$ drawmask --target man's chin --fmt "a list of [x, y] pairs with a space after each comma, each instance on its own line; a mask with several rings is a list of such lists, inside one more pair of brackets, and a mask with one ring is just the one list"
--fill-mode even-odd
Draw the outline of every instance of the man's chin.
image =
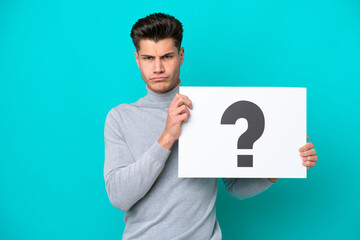
[[152, 86], [148, 87], [154, 92], [159, 93], [165, 93], [171, 90], [171, 87], [167, 85], [163, 85], [165, 86]]

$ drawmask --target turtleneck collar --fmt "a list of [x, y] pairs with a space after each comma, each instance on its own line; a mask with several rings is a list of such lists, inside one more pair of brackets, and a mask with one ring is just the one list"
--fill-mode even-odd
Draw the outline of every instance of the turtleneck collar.
[[171, 90], [169, 92], [158, 94], [160, 93], [156, 93], [149, 89], [149, 88], [146, 84], [147, 91], [146, 100], [151, 102], [162, 103], [170, 103], [173, 99], [176, 93], [178, 93], [181, 82], [179, 82], [179, 84]]

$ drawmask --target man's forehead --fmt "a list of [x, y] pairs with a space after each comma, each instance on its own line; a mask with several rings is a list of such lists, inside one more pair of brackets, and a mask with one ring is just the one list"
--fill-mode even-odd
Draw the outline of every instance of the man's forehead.
[[139, 44], [140, 46], [139, 53], [142, 54], [156, 54], [160, 55], [164, 54], [168, 52], [174, 52], [178, 49], [177, 48], [175, 45], [175, 41], [171, 38], [167, 38], [159, 40], [156, 42], [151, 39], [144, 39], [140, 40]]

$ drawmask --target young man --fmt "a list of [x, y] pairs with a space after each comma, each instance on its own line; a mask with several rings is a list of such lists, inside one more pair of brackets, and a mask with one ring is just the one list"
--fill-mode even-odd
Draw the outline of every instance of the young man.
[[[184, 57], [184, 49], [181, 45], [183, 29], [181, 23], [172, 16], [156, 13], [139, 20], [134, 25], [131, 32], [131, 36], [136, 49], [135, 54], [136, 61], [147, 88], [147, 95], [136, 102], [131, 104], [121, 104], [110, 110], [107, 116], [105, 126], [105, 159], [104, 174], [106, 185], [106, 190], [111, 203], [117, 208], [126, 212], [124, 220], [126, 224], [123, 239], [221, 239], [221, 231], [215, 215], [215, 202], [217, 194], [217, 179], [193, 178], [178, 178], [178, 148], [177, 141], [181, 133], [181, 126], [189, 119], [192, 102], [188, 97], [178, 93], [180, 82], [179, 76]], [[241, 199], [255, 195], [263, 191], [278, 179], [240, 179], [223, 179], [228, 192]], [[298, 150], [305, 166], [312, 167], [317, 159], [316, 153], [312, 143], [308, 143]]]

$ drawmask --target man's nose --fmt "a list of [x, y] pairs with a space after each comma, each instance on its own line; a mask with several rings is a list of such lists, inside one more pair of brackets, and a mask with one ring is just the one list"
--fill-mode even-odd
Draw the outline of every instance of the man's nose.
[[155, 62], [155, 66], [154, 73], [160, 73], [164, 72], [164, 68], [163, 63], [161, 59], [156, 59]]

